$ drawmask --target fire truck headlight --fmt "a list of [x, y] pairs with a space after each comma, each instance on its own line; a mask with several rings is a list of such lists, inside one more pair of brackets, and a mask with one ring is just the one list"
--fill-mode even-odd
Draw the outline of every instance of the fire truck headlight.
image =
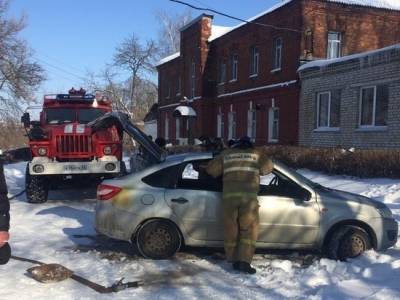
[[33, 167], [33, 171], [36, 173], [43, 173], [44, 171], [44, 166], [39, 164], [34, 166]]
[[39, 148], [38, 149], [38, 153], [40, 156], [44, 156], [47, 155], [47, 148], [41, 147]]
[[107, 163], [105, 166], [106, 171], [114, 171], [116, 169], [116, 165], [113, 163]]
[[103, 153], [106, 155], [108, 155], [112, 154], [112, 147], [110, 146], [105, 146], [103, 149]]

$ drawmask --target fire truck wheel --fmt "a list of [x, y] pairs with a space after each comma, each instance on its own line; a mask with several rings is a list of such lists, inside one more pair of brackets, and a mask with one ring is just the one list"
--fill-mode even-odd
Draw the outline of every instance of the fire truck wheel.
[[47, 201], [48, 193], [48, 188], [44, 177], [42, 176], [34, 176], [30, 175], [28, 170], [27, 169], [26, 176], [26, 192], [27, 198], [29, 203], [43, 203]]

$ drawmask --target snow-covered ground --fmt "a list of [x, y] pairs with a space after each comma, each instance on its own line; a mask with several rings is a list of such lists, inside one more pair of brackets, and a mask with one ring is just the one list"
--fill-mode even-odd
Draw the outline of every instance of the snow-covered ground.
[[[47, 263], [60, 263], [76, 273], [100, 284], [108, 286], [123, 277], [128, 281], [140, 279], [146, 284], [138, 289], [129, 289], [113, 295], [101, 295], [70, 279], [58, 283], [44, 284], [36, 282], [25, 274], [31, 264], [13, 260], [4, 266], [0, 266], [0, 299], [107, 299], [113, 297], [120, 299], [279, 299], [285, 298], [304, 299], [400, 299], [400, 243], [385, 253], [370, 251], [361, 257], [347, 262], [338, 262], [300, 254], [264, 253], [256, 255], [254, 263], [259, 272], [255, 276], [239, 274], [231, 270], [231, 266], [209, 252], [190, 249], [185, 253], [179, 253], [174, 260], [153, 261], [127, 255], [127, 243], [115, 243], [113, 248], [109, 241], [103, 246], [93, 239], [95, 232], [93, 228], [94, 191], [84, 191], [52, 192], [48, 203], [40, 205], [27, 204], [24, 194], [11, 201], [11, 244], [14, 255], [41, 260]], [[391, 208], [396, 218], [400, 222], [400, 180], [378, 179], [360, 179], [341, 176], [328, 176], [313, 172], [301, 170], [302, 174], [323, 185], [369, 196], [384, 202]], [[10, 196], [19, 193], [24, 187], [24, 177], [25, 163], [7, 165], [5, 170]], [[309, 264], [301, 263], [308, 260]]]

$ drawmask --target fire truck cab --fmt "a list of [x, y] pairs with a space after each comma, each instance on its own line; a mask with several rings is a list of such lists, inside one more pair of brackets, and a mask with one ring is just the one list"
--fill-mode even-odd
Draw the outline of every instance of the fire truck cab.
[[24, 113], [21, 120], [27, 130], [32, 159], [28, 164], [26, 172], [26, 190], [28, 201], [32, 203], [41, 203], [47, 201], [48, 189], [57, 188], [70, 179], [76, 179], [80, 182], [88, 179], [93, 181], [107, 177], [114, 177], [125, 171], [125, 166], [122, 160], [122, 144], [123, 132], [114, 125], [95, 132], [87, 124], [92, 121], [112, 110], [111, 100], [99, 94], [87, 94], [84, 89], [77, 90], [71, 89], [68, 94], [45, 95], [42, 109], [38, 121], [31, 121], [29, 113]]

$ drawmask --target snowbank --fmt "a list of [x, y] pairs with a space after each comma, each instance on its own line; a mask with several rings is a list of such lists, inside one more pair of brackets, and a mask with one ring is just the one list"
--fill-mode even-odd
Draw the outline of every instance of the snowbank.
[[[38, 259], [48, 263], [57, 262], [73, 270], [78, 274], [98, 283], [108, 286], [124, 276], [126, 281], [139, 279], [145, 281], [145, 286], [135, 289], [126, 290], [115, 295], [101, 295], [71, 280], [50, 284], [41, 284], [26, 276], [25, 271], [31, 264], [12, 260], [9, 264], [0, 267], [0, 299], [110, 299], [114, 297], [121, 299], [280, 299], [284, 298], [303, 299], [355, 299], [359, 298], [380, 299], [400, 299], [400, 287], [397, 282], [400, 277], [400, 243], [385, 253], [370, 251], [361, 257], [348, 262], [338, 262], [307, 255], [295, 253], [287, 254], [280, 252], [260, 253], [255, 256], [254, 264], [259, 271], [255, 276], [239, 274], [231, 270], [231, 266], [208, 253], [191, 249], [179, 254], [174, 260], [153, 261], [127, 255], [127, 244], [117, 242], [101, 244], [96, 239], [93, 227], [94, 191], [50, 192], [50, 201], [42, 205], [31, 205], [27, 203], [24, 194], [11, 201], [11, 243], [14, 255]], [[323, 185], [369, 196], [384, 202], [391, 208], [396, 218], [400, 222], [400, 180], [378, 179], [362, 179], [340, 176], [329, 176], [301, 169], [302, 174]], [[6, 166], [5, 172], [11, 195], [23, 190], [25, 163]]]

